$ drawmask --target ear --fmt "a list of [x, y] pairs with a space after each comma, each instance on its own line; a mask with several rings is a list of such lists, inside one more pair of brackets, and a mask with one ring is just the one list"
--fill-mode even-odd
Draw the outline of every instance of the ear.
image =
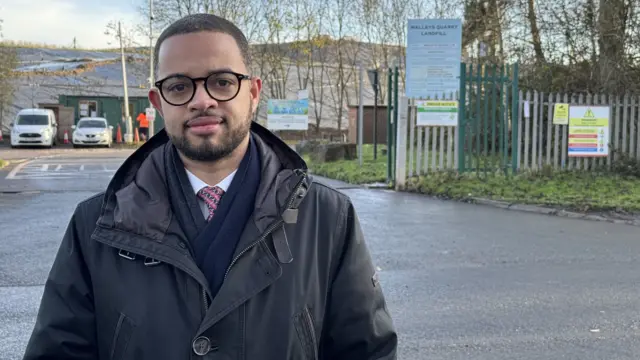
[[162, 101], [161, 96], [158, 89], [154, 88], [153, 88], [149, 90], [148, 96], [149, 100], [153, 106], [160, 114], [164, 119], [164, 115], [162, 111]]
[[251, 86], [250, 93], [252, 104], [252, 111], [255, 113], [256, 110], [260, 101], [260, 98], [262, 86], [262, 81], [259, 77], [255, 77], [250, 80], [251, 82]]

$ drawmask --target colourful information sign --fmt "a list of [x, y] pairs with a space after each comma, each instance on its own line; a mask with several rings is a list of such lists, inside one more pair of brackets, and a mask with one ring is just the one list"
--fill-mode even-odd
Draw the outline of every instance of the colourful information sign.
[[609, 155], [609, 118], [610, 110], [608, 106], [571, 106], [569, 116], [569, 129], [568, 156], [573, 157], [601, 157]]

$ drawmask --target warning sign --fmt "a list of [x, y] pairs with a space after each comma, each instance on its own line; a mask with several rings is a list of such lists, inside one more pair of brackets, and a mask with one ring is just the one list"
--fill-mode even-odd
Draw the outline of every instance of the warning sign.
[[569, 121], [569, 104], [563, 103], [557, 103], [554, 105], [553, 124], [556, 125], [568, 125]]
[[609, 118], [610, 110], [608, 106], [573, 106], [570, 108], [569, 121], [569, 134], [568, 155], [571, 157], [600, 157], [609, 155], [609, 150], [608, 146], [609, 140]]

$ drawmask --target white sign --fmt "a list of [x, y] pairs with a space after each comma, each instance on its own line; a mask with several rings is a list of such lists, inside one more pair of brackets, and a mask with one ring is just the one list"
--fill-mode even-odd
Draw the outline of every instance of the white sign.
[[406, 56], [406, 96], [414, 98], [431, 98], [447, 96], [458, 91], [460, 87], [460, 79], [462, 30], [462, 19], [408, 19], [408, 26]]
[[154, 108], [146, 108], [145, 110], [145, 114], [147, 119], [149, 122], [153, 122], [155, 119], [156, 113], [156, 109]]
[[268, 101], [267, 114], [267, 128], [270, 130], [308, 130], [308, 99], [293, 100], [269, 99]]
[[454, 127], [458, 125], [458, 101], [436, 101], [431, 100], [429, 101], [416, 101], [417, 109], [417, 126], [452, 126]]

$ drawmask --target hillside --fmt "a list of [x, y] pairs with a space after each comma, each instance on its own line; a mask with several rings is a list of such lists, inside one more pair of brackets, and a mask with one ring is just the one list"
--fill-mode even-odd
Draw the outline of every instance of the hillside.
[[[253, 45], [253, 72], [262, 77], [264, 85], [263, 102], [270, 98], [294, 98], [301, 87], [306, 87], [309, 91], [310, 101], [309, 122], [314, 125], [319, 118], [321, 127], [338, 128], [338, 117], [342, 118], [340, 129], [345, 129], [348, 123], [347, 108], [349, 104], [356, 104], [358, 100], [358, 82], [356, 65], [361, 64], [366, 68], [372, 67], [375, 61], [384, 68], [395, 57], [399, 49], [349, 41], [340, 43], [329, 41], [308, 51], [299, 43], [272, 45]], [[97, 95], [124, 96], [121, 58], [119, 52], [26, 47], [18, 49], [19, 64], [15, 81], [17, 86], [12, 107], [2, 117], [1, 122], [6, 126], [20, 109], [27, 108], [39, 103], [56, 103], [61, 94], [78, 95]], [[148, 58], [140, 48], [126, 54], [128, 92], [130, 96], [147, 96], [149, 71]], [[373, 104], [373, 95], [369, 78], [365, 76], [364, 96], [366, 104]], [[265, 106], [260, 106], [259, 119], [266, 119]], [[341, 68], [336, 60], [341, 54], [343, 60]], [[346, 91], [340, 93], [341, 84]]]

